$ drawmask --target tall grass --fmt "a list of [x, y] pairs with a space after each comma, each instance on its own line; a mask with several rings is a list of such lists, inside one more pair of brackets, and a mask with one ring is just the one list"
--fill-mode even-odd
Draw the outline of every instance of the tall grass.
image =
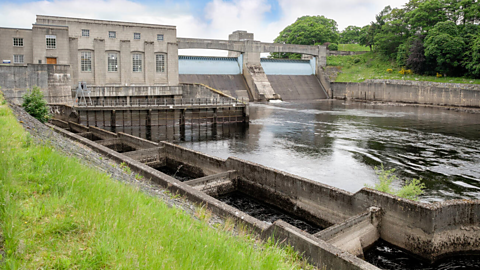
[[[327, 66], [336, 66], [341, 67], [341, 71], [335, 81], [336, 82], [362, 82], [367, 79], [384, 79], [403, 80], [426, 81], [446, 83], [480, 84], [480, 79], [472, 79], [460, 77], [447, 77], [425, 76], [414, 74], [408, 75], [399, 73], [402, 69], [402, 67], [397, 66], [395, 62], [391, 61], [377, 53], [373, 52], [369, 52], [361, 55], [343, 56], [327, 56]], [[391, 72], [387, 71], [391, 68]]]
[[[112, 180], [108, 175], [92, 168], [87, 168], [74, 158], [64, 156], [48, 146], [29, 143], [26, 134], [6, 105], [0, 107], [0, 226], [4, 253], [3, 268], [8, 269], [288, 269], [306, 267], [299, 262], [297, 255], [289, 249], [278, 248], [273, 242], [260, 243], [248, 234], [238, 238], [224, 230], [215, 230], [204, 220], [197, 220], [176, 208], [170, 208], [158, 199], [147, 195], [132, 186]], [[232, 223], [227, 221], [229, 231]]]
[[338, 50], [341, 51], [370, 51], [370, 49], [368, 46], [364, 46], [357, 44], [338, 44]]

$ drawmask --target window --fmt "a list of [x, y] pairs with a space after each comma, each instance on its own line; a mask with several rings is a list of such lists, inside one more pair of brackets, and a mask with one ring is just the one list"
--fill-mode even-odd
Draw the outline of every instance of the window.
[[116, 38], [116, 32], [114, 31], [109, 31], [109, 38]]
[[132, 62], [133, 68], [133, 72], [141, 72], [142, 70], [142, 55], [140, 54], [133, 54]]
[[14, 55], [14, 63], [24, 63], [24, 55]]
[[56, 36], [54, 35], [46, 35], [46, 48], [49, 49], [56, 49]]
[[157, 41], [163, 41], [164, 39], [164, 35], [162, 34], [157, 34]]
[[91, 72], [92, 70], [92, 53], [90, 52], [81, 52], [81, 71], [84, 72]]
[[108, 71], [111, 72], [117, 72], [118, 70], [118, 57], [116, 53], [109, 53], [108, 56], [108, 62], [107, 60], [108, 66]]
[[157, 54], [156, 57], [156, 72], [165, 72], [165, 55], [161, 54]]
[[25, 46], [23, 44], [23, 38], [13, 38], [13, 45], [16, 47], [21, 47]]
[[89, 30], [87, 29], [82, 29], [82, 36], [85, 37], [89, 37]]
[[139, 40], [141, 36], [140, 33], [134, 33], [134, 38], [135, 40]]

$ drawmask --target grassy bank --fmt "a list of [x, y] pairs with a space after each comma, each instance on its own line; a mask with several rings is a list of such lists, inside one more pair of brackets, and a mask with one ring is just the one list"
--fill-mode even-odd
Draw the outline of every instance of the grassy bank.
[[341, 51], [370, 51], [370, 48], [366, 46], [364, 46], [357, 44], [338, 44], [338, 50]]
[[271, 244], [258, 242], [246, 233], [236, 237], [231, 234], [232, 222], [225, 222], [225, 228], [212, 229], [205, 220], [206, 212], [199, 211], [201, 220], [196, 220], [179, 209], [167, 207], [162, 201], [147, 195], [132, 186], [112, 180], [108, 175], [95, 169], [85, 167], [75, 158], [67, 157], [44, 145], [35, 145], [5, 104], [0, 106], [0, 221], [3, 251], [2, 266], [6, 269], [281, 269], [303, 268], [291, 249], [281, 249]]
[[[394, 62], [388, 60], [376, 53], [372, 52], [369, 52], [361, 55], [345, 56], [327, 56], [327, 66], [336, 66], [341, 68], [341, 72], [335, 82], [362, 82], [367, 79], [383, 79], [406, 80], [426, 81], [448, 83], [480, 84], [480, 79], [474, 79], [454, 77], [447, 77], [425, 76], [413, 74], [409, 75], [403, 75], [398, 72], [403, 68], [397, 66]], [[391, 68], [391, 72], [387, 71]]]

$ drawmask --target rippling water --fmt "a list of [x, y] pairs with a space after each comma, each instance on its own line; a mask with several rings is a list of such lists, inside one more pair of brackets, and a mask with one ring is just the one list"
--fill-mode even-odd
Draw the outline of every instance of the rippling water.
[[415, 258], [408, 253], [403, 251], [395, 246], [388, 243], [382, 240], [380, 240], [364, 253], [366, 262], [367, 261], [382, 269], [395, 270], [454, 270], [458, 269], [469, 270], [480, 269], [480, 256], [475, 255], [465, 256], [458, 255], [441, 260], [432, 264]]
[[365, 184], [373, 185], [377, 179], [373, 168], [383, 163], [386, 169], [395, 168], [399, 180], [393, 184], [400, 187], [406, 179], [421, 178], [427, 189], [421, 200], [427, 202], [439, 201], [449, 199], [480, 199], [480, 115], [450, 111], [444, 109], [404, 106], [376, 105], [341, 101], [327, 100], [301, 103], [257, 104], [250, 104], [250, 124], [247, 129], [239, 128], [225, 132], [199, 132], [198, 137], [177, 142], [185, 147], [223, 158], [235, 156], [353, 192], [359, 191]]

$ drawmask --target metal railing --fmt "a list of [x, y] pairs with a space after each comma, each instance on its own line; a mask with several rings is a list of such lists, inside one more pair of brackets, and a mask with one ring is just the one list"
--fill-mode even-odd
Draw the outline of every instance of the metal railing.
[[211, 99], [207, 98], [198, 98], [196, 99], [192, 98], [188, 99], [160, 98], [150, 98], [152, 99], [140, 100], [131, 100], [127, 101], [126, 99], [116, 100], [118, 99], [112, 100], [107, 99], [97, 100], [92, 100], [92, 103], [80, 103], [75, 106], [78, 107], [86, 108], [95, 107], [164, 107], [187, 106], [218, 105], [229, 105], [233, 106], [240, 105], [244, 105], [243, 98], [241, 100], [228, 98], [215, 98]]

